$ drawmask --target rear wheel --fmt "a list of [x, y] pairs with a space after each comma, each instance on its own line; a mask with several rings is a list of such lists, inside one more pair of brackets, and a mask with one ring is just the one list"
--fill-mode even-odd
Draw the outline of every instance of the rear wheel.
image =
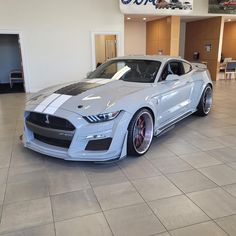
[[198, 105], [196, 114], [200, 116], [204, 116], [208, 115], [211, 109], [213, 98], [212, 99], [213, 95], [212, 88], [210, 85], [207, 85], [203, 92], [202, 96]]
[[127, 142], [128, 148], [128, 155], [135, 156], [140, 156], [146, 153], [148, 150], [152, 141], [153, 135], [153, 119], [152, 115], [149, 110], [145, 109], [141, 109], [135, 114], [130, 123], [128, 129], [128, 144]]

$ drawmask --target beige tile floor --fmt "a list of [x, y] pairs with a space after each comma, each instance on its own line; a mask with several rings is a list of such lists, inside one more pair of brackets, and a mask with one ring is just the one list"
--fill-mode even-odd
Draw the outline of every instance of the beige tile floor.
[[23, 148], [19, 140], [19, 136], [22, 132], [22, 115], [25, 98], [23, 94], [0, 95], [0, 236], [104, 236], [108, 235], [123, 236], [208, 236], [236, 236], [236, 85], [236, 81], [231, 81], [218, 81], [215, 85], [214, 105], [212, 111], [208, 117], [202, 118], [191, 116], [168, 133], [160, 138], [155, 138], [149, 152], [142, 158], [128, 158], [118, 163], [102, 165], [90, 163], [71, 163], [40, 155]]

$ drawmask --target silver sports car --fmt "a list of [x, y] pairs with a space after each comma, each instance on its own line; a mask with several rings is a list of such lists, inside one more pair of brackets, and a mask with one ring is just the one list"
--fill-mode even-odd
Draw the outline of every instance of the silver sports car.
[[27, 102], [24, 116], [25, 120], [23, 141], [24, 146], [37, 152], [66, 160], [81, 161], [111, 161], [121, 159], [128, 155], [141, 156], [147, 152], [154, 136], [158, 136], [170, 128], [177, 122], [194, 113], [205, 117], [210, 111], [212, 103], [212, 82], [208, 71], [204, 65], [194, 64], [177, 57], [161, 56], [137, 56], [135, 57], [120, 57], [108, 61], [89, 74], [86, 79], [65, 85], [62, 85], [45, 90], [35, 95]]

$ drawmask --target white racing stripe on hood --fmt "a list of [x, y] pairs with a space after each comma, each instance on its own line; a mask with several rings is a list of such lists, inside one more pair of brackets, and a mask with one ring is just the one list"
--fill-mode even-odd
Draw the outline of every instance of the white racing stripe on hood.
[[124, 67], [115, 73], [111, 79], [91, 79], [86, 81], [86, 82], [91, 83], [105, 84], [113, 81], [118, 80], [128, 72], [132, 69], [131, 68], [127, 66]]
[[58, 110], [60, 106], [61, 106], [68, 100], [73, 96], [67, 95], [60, 95], [60, 97], [59, 97], [46, 108], [43, 112], [44, 113], [53, 115], [51, 114], [53, 114]]
[[90, 79], [83, 82], [93, 83], [96, 83], [103, 80], [104, 79]]
[[46, 107], [61, 95], [59, 94], [53, 94], [51, 95], [44, 100], [36, 107], [34, 111], [37, 112], [43, 112], [43, 111], [45, 108]]
[[111, 82], [111, 79], [92, 79], [85, 82], [92, 83], [105, 84]]

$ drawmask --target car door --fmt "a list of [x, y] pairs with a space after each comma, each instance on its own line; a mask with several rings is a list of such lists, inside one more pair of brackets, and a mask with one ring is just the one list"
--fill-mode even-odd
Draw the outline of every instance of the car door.
[[[182, 61], [178, 60], [174, 60], [167, 63], [162, 72], [160, 80], [158, 83], [158, 90], [162, 92], [158, 97], [158, 107], [157, 109], [159, 117], [159, 126], [164, 126], [179, 118], [187, 113], [190, 107], [191, 101], [191, 94], [193, 87], [192, 79], [190, 75], [185, 73]], [[176, 79], [172, 80], [165, 80], [169, 74], [176, 75]]]

